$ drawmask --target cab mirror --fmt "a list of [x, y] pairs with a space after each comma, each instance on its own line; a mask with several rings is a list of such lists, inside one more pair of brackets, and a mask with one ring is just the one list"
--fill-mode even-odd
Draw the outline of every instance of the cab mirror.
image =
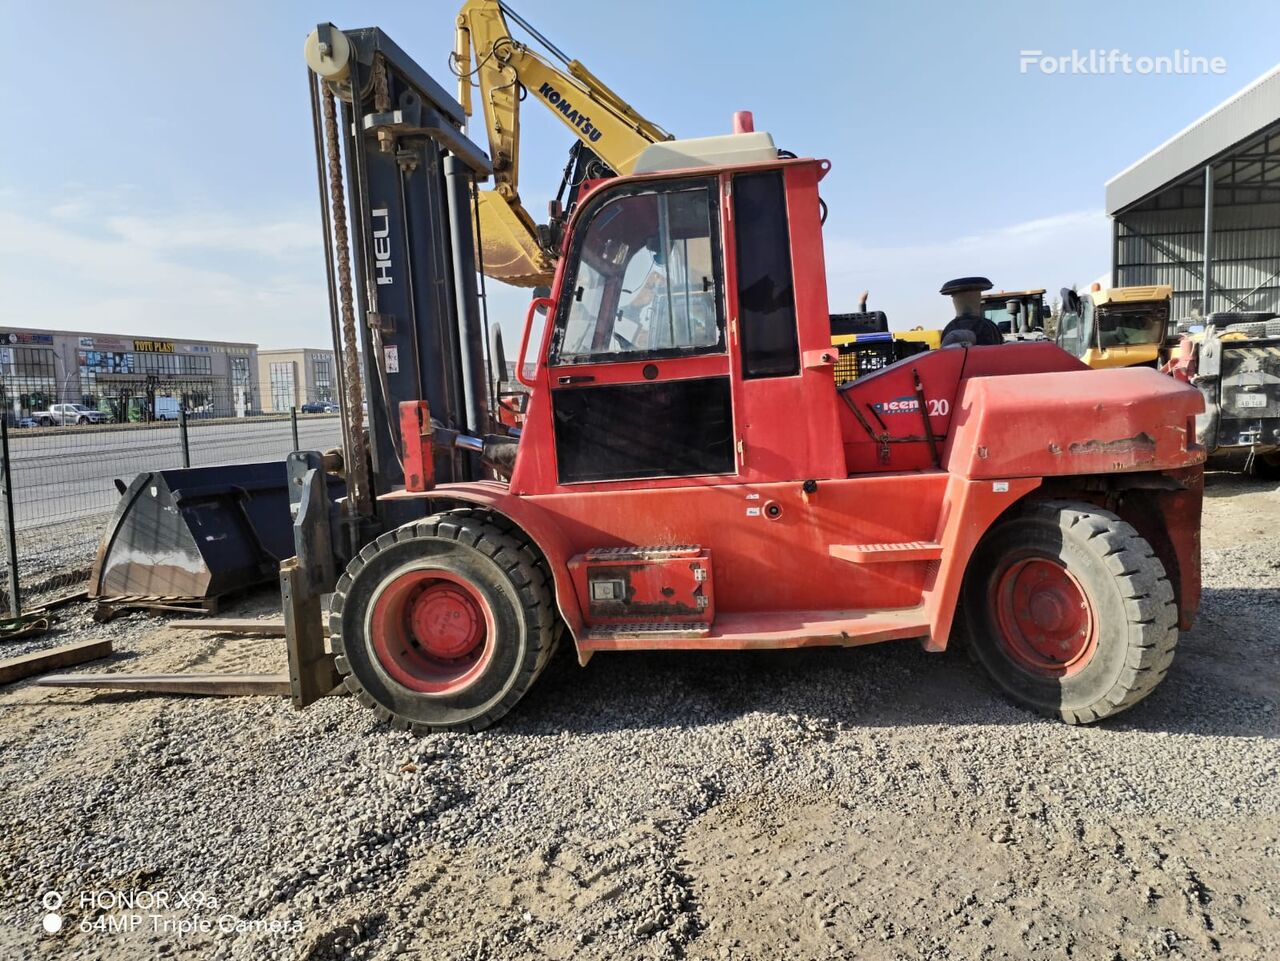
[[499, 323], [493, 323], [491, 327], [490, 339], [491, 343], [491, 362], [495, 377], [499, 384], [507, 380], [507, 373], [508, 369], [505, 354], [501, 329]]

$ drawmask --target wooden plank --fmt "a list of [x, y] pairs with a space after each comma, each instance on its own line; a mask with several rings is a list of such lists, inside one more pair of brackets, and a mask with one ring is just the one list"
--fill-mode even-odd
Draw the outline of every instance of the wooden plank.
[[0, 684], [10, 682], [35, 675], [54, 668], [76, 665], [108, 656], [111, 652], [111, 643], [108, 639], [75, 643], [0, 661]]
[[37, 682], [42, 686], [134, 691], [169, 694], [185, 694], [215, 696], [288, 696], [292, 693], [290, 679], [287, 673], [272, 674], [122, 674], [50, 675], [42, 678]]
[[260, 620], [254, 619], [209, 618], [205, 619], [172, 621], [166, 626], [179, 630], [199, 630], [217, 633], [282, 637], [286, 636], [286, 625], [283, 619]]

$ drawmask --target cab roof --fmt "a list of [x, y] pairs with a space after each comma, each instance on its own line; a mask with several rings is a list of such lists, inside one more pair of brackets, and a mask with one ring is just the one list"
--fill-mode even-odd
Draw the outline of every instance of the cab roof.
[[704, 167], [724, 167], [777, 160], [778, 152], [771, 135], [766, 132], [749, 132], [678, 140], [662, 141], [649, 145], [639, 155], [631, 173], [639, 174]]
[[1116, 305], [1170, 300], [1173, 292], [1171, 284], [1153, 285], [1109, 288], [1089, 293], [1095, 307], [1110, 304]]

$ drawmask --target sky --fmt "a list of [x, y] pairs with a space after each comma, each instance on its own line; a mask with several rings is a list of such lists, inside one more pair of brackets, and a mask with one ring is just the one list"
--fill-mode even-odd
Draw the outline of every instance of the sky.
[[[1084, 285], [1109, 271], [1110, 231], [1103, 209], [1104, 182], [1276, 64], [1280, 5], [1270, 0], [1208, 5], [1180, 2], [969, 3], [668, 0], [608, 5], [577, 0], [511, 0], [514, 9], [653, 120], [680, 137], [729, 132], [733, 110], [749, 108], [781, 148], [833, 161], [821, 191], [831, 210], [824, 235], [831, 310], [853, 310], [864, 287], [896, 328], [946, 323], [950, 305], [936, 291], [950, 277], [981, 273], [1003, 289]], [[320, 19], [345, 27], [380, 26], [447, 89], [456, 87], [447, 65], [459, 0], [388, 2], [101, 2], [4, 0], [7, 53], [0, 66], [0, 108], [7, 130], [0, 145], [0, 325], [257, 342], [261, 347], [326, 346], [329, 328], [302, 40]], [[1226, 61], [1223, 72], [1181, 76], [1048, 74], [1019, 62], [1023, 50], [1059, 55], [1114, 48], [1134, 56], [1170, 56], [1175, 49]], [[571, 138], [531, 99], [522, 117], [521, 196], [537, 217], [557, 188]], [[490, 312], [511, 338], [521, 323], [530, 292], [491, 283]]]

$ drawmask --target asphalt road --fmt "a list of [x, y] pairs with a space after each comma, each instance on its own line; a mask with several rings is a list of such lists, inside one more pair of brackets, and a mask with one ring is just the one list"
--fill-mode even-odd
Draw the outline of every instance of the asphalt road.
[[[181, 435], [177, 423], [123, 428], [77, 427], [63, 430], [30, 432], [13, 431], [10, 437], [15, 506], [15, 529], [21, 532], [52, 523], [103, 515], [113, 509], [119, 496], [112, 482], [116, 477], [128, 482], [141, 471], [182, 467]], [[232, 421], [190, 422], [189, 433], [191, 467], [249, 462], [282, 460], [294, 447], [289, 419], [259, 417]], [[302, 449], [323, 449], [340, 443], [340, 421], [337, 415], [303, 415], [299, 417], [299, 439]]]

